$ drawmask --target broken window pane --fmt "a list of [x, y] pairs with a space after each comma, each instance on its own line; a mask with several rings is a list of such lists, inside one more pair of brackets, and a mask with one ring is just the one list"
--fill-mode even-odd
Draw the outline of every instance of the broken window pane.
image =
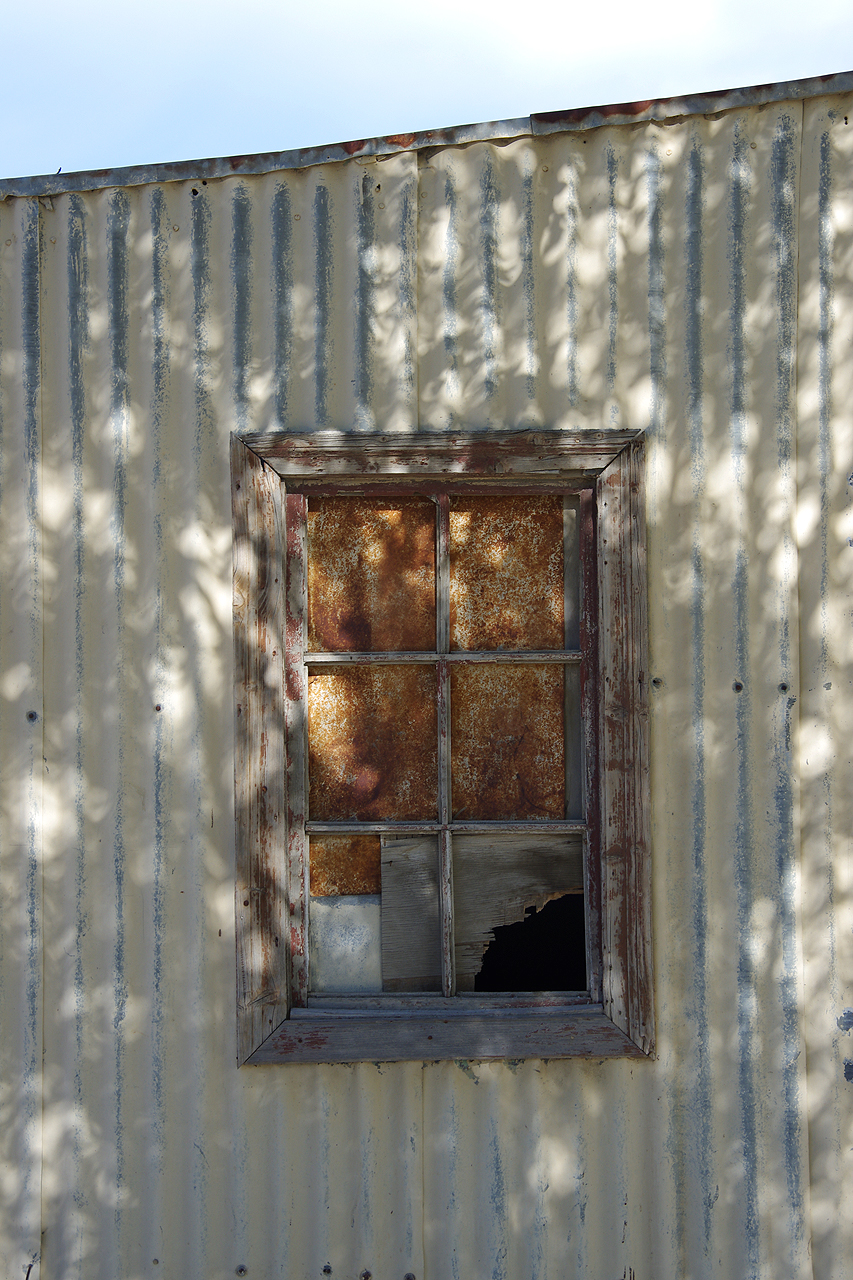
[[[519, 974], [528, 974], [520, 984], [499, 987], [479, 986], [475, 981], [483, 966], [484, 953], [495, 940], [497, 930], [526, 922], [547, 905], [570, 895], [581, 895], [581, 931], [583, 919], [583, 845], [581, 835], [561, 834], [533, 836], [497, 832], [493, 835], [458, 835], [453, 839], [453, 878], [456, 990], [576, 990], [578, 986], [565, 987], [568, 974], [578, 972], [566, 963], [573, 939], [565, 937], [565, 950], [561, 945], [559, 931], [531, 928], [517, 930], [517, 954]], [[541, 979], [533, 987], [528, 977], [533, 969]]]
[[562, 497], [543, 496], [478, 496], [451, 498], [449, 512], [450, 615], [450, 650], [535, 649], [560, 649], [564, 647], [564, 522]]
[[451, 753], [453, 819], [561, 819], [565, 816], [564, 671], [559, 665], [502, 663], [495, 665], [460, 665], [451, 668]]
[[315, 651], [429, 651], [436, 648], [435, 559], [436, 507], [429, 499], [415, 497], [387, 499], [349, 498], [309, 498], [307, 522], [308, 556], [308, 649]]
[[584, 992], [587, 986], [584, 900], [581, 894], [573, 893], [551, 901], [537, 911], [529, 909], [523, 921], [495, 928], [494, 939], [485, 950], [482, 966], [474, 980], [474, 992]]
[[308, 687], [309, 807], [311, 818], [318, 820], [358, 820], [367, 821], [433, 819], [437, 816], [437, 718], [436, 671], [432, 664], [412, 666], [348, 667], [309, 674]]

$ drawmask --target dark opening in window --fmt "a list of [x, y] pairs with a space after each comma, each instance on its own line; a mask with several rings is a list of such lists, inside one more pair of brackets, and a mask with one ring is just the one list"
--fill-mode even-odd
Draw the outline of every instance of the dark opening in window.
[[494, 939], [485, 951], [482, 968], [473, 981], [476, 992], [557, 992], [583, 990], [586, 985], [586, 957], [583, 896], [579, 894], [571, 894], [545, 904], [540, 910], [531, 909], [523, 921], [495, 928]]

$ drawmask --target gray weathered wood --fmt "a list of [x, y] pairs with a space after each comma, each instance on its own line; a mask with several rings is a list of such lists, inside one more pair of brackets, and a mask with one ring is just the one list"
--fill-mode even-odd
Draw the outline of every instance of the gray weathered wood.
[[516, 1012], [521, 1009], [551, 1009], [584, 1008], [601, 1003], [590, 999], [588, 993], [466, 993], [447, 998], [432, 993], [427, 1000], [417, 993], [373, 994], [312, 993], [307, 1008], [291, 1010], [291, 1018], [326, 1016], [333, 1012], [342, 1016], [364, 1016], [372, 1012], [382, 1011], [409, 1017], [429, 1016], [466, 1017], [473, 1013], [488, 1013], [491, 1017], [497, 1014]]
[[[557, 650], [504, 650], [476, 651], [468, 650], [441, 655], [450, 664], [463, 665], [476, 663], [497, 664], [510, 662], [514, 665], [547, 662], [578, 666], [583, 658], [580, 650], [561, 651]], [[436, 663], [436, 655], [431, 652], [345, 652], [325, 653], [311, 652], [304, 655], [305, 664], [310, 667], [328, 667], [352, 665], [396, 665], [418, 663]]]
[[455, 959], [453, 940], [455, 932], [455, 915], [453, 889], [453, 839], [450, 830], [445, 827], [441, 832], [439, 838], [439, 898], [441, 918], [441, 936], [440, 940], [441, 952], [442, 991], [445, 998], [454, 995], [456, 990]]
[[[520, 820], [496, 819], [489, 821], [456, 821], [445, 824], [448, 830], [456, 834], [485, 834], [504, 831], [537, 835], [542, 833], [581, 832], [587, 827], [583, 820]], [[437, 821], [361, 822], [357, 820], [328, 822], [307, 820], [305, 824], [306, 831], [312, 834], [379, 833], [400, 834], [413, 834], [440, 831], [445, 825]]]
[[337, 432], [317, 432], [303, 437], [287, 433], [245, 435], [244, 440], [261, 456], [268, 460], [283, 477], [403, 475], [409, 477], [431, 475], [450, 477], [564, 476], [584, 477], [597, 475], [640, 432], [634, 429], [598, 431], [538, 431], [501, 434], [481, 433], [357, 436], [346, 437]]
[[235, 893], [237, 948], [237, 1060], [243, 1063], [287, 1015], [287, 980], [286, 895], [282, 859], [285, 835], [285, 791], [283, 677], [284, 663], [281, 482], [278, 475], [234, 436], [231, 445], [233, 544], [233, 599], [235, 678], [235, 809], [237, 869]]
[[342, 1018], [330, 1015], [295, 1016], [282, 1024], [251, 1058], [250, 1066], [274, 1063], [371, 1061], [492, 1060], [563, 1057], [643, 1057], [642, 1051], [596, 1006], [581, 1008], [568, 1006], [558, 1010], [530, 1009], [491, 1016], [483, 1011], [450, 1018], [425, 1012], [421, 1018], [377, 1014]]
[[440, 938], [438, 836], [394, 838], [385, 836], [381, 841], [381, 946], [383, 991], [441, 991], [442, 965]]
[[601, 901], [603, 943], [607, 957], [604, 973], [603, 1006], [617, 1024], [647, 1053], [653, 1052], [654, 1024], [650, 940], [649, 786], [647, 615], [645, 560], [644, 453], [641, 441], [627, 447], [598, 479], [600, 679]]

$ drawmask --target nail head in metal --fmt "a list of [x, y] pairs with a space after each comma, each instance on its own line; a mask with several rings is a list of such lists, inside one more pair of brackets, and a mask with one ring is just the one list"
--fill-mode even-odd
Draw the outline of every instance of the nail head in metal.
[[38, 719], [38, 714], [35, 710], [31, 710], [26, 713], [27, 720], [31, 723], [35, 723]]

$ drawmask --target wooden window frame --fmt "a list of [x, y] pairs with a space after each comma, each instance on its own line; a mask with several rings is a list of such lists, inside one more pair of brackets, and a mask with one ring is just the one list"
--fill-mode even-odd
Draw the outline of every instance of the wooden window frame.
[[[645, 560], [644, 445], [639, 431], [551, 432], [395, 436], [333, 433], [231, 436], [231, 462], [234, 578], [236, 918], [237, 942], [237, 1055], [240, 1066], [264, 1063], [649, 1056], [654, 1052], [649, 845], [647, 618]], [[396, 491], [429, 483], [493, 491], [517, 488], [526, 492], [583, 491], [581, 518], [590, 522], [593, 562], [587, 565], [583, 581], [595, 584], [594, 597], [582, 603], [597, 619], [598, 643], [584, 693], [588, 791], [587, 914], [590, 996], [579, 998], [411, 997], [324, 1012], [292, 1003], [303, 948], [302, 913], [306, 890], [299, 844], [305, 816], [288, 810], [288, 796], [303, 792], [287, 780], [304, 774], [304, 730], [286, 731], [288, 706], [298, 705], [304, 673], [286, 655], [301, 648], [294, 631], [303, 583], [285, 580], [289, 541], [302, 535], [285, 521], [285, 490], [357, 494], [391, 483]]]

